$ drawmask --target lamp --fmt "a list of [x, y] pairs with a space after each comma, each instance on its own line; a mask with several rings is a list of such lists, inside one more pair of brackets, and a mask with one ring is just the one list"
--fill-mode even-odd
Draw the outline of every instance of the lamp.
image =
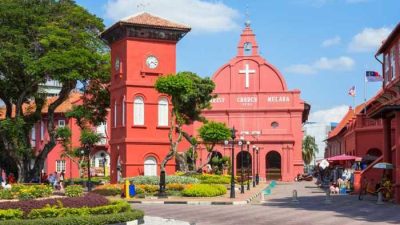
[[242, 136], [239, 138], [242, 139], [238, 142], [238, 146], [239, 145], [241, 149], [240, 153], [241, 161], [241, 171], [240, 169], [241, 173], [241, 192], [243, 195], [244, 191], [244, 182], [243, 184], [244, 177], [243, 162], [244, 161], [243, 158], [243, 142], [244, 137]]
[[256, 147], [257, 162], [256, 177], [256, 183], [258, 186], [259, 182], [259, 147]]
[[255, 174], [255, 165], [256, 161], [255, 158], [256, 160], [255, 153], [256, 147], [254, 144], [252, 147], [253, 152], [252, 157], [252, 179], [253, 187], [257, 186], [256, 185]]
[[250, 141], [248, 141], [246, 142], [247, 146], [247, 152], [248, 154], [246, 155], [247, 163], [247, 169], [246, 167], [247, 173], [247, 190], [250, 190], [250, 182], [249, 178], [250, 174], [250, 167], [249, 169], [250, 163], [250, 159], [249, 155], [250, 155], [249, 151], [250, 145]]
[[[236, 136], [236, 131], [234, 127], [231, 130], [232, 147], [231, 154], [231, 183], [230, 194], [230, 198], [235, 198], [235, 188], [234, 171], [234, 144]], [[223, 142], [227, 145], [229, 144], [229, 140], [228, 142], [227, 140]]]

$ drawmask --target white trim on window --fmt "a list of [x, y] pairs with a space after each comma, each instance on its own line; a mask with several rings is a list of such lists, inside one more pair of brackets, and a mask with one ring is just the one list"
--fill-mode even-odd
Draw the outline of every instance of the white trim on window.
[[44, 123], [45, 122], [41, 121], [40, 131], [41, 141], [45, 140], [44, 139]]
[[117, 101], [114, 101], [114, 110], [113, 114], [114, 116], [113, 121], [114, 119], [113, 123], [113, 126], [114, 128], [117, 127]]
[[60, 173], [60, 172], [64, 171], [65, 173], [66, 169], [66, 161], [64, 160], [56, 160], [56, 172]]
[[126, 104], [125, 97], [124, 95], [122, 102], [122, 126], [125, 127], [125, 118], [126, 120], [125, 106]]
[[169, 116], [168, 107], [168, 99], [164, 97], [162, 98], [160, 98], [158, 102], [158, 126], [168, 126], [168, 114]]
[[58, 120], [58, 127], [65, 127], [66, 123], [65, 120]]
[[144, 125], [144, 101], [142, 97], [138, 96], [134, 98], [134, 111], [133, 109], [134, 118], [133, 125]]

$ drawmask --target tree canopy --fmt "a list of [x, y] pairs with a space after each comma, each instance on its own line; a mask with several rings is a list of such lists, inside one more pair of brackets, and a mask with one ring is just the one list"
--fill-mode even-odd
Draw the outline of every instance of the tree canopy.
[[[103, 20], [91, 14], [71, 0], [1, 0], [0, 5], [0, 97], [6, 107], [5, 119], [0, 122], [0, 145], [1, 153], [15, 162], [18, 168], [19, 181], [28, 181], [42, 169], [46, 157], [56, 144], [56, 132], [54, 122], [54, 115], [56, 108], [68, 98], [71, 91], [80, 83], [86, 85], [93, 81], [105, 81], [109, 75], [109, 54], [105, 44], [97, 35], [104, 29]], [[44, 147], [35, 153], [32, 152], [29, 139], [30, 132], [33, 125], [42, 119], [42, 110], [47, 98], [39, 86], [49, 80], [58, 81], [62, 86], [59, 96], [53, 101], [49, 103], [46, 117], [48, 134], [49, 138]], [[32, 159], [35, 161], [32, 170], [30, 165]], [[100, 114], [106, 108], [97, 108]], [[19, 129], [17, 134], [9, 131]], [[36, 106], [30, 108], [25, 105]]]
[[169, 135], [170, 147], [170, 151], [161, 163], [161, 171], [165, 171], [165, 166], [167, 162], [175, 156], [181, 163], [186, 164], [186, 160], [181, 158], [177, 153], [177, 149], [178, 145], [181, 141], [183, 136], [192, 144], [192, 138], [183, 133], [182, 126], [186, 124], [191, 124], [195, 121], [205, 121], [204, 117], [201, 116], [201, 111], [210, 107], [210, 101], [214, 96], [212, 93], [215, 87], [214, 82], [208, 78], [200, 78], [197, 74], [190, 72], [180, 72], [178, 73], [159, 77], [156, 82], [155, 85], [156, 90], [161, 93], [166, 94], [171, 98], [172, 106]]
[[312, 136], [308, 135], [303, 139], [302, 148], [302, 157], [305, 164], [308, 165], [312, 162], [313, 159], [315, 159], [316, 155], [318, 152], [318, 147], [315, 142], [315, 138]]

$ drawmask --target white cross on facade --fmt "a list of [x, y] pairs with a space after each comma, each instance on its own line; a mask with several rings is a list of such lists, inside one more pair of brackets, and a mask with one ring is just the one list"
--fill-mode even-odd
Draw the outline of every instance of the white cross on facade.
[[245, 88], [249, 88], [249, 75], [256, 72], [257, 71], [249, 69], [249, 65], [247, 64], [246, 63], [245, 68], [244, 70], [239, 70], [239, 74], [245, 74]]

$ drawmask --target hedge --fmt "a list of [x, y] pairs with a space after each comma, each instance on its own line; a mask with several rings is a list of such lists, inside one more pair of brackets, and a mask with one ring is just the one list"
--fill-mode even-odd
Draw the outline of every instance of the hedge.
[[54, 206], [52, 207], [48, 206], [44, 208], [38, 209], [34, 209], [28, 214], [28, 218], [30, 219], [59, 217], [78, 216], [94, 215], [107, 214], [114, 214], [123, 212], [127, 212], [131, 211], [131, 207], [127, 202], [123, 201], [116, 201], [109, 205], [90, 208], [86, 207], [80, 208], [65, 208], [61, 206], [60, 207]]
[[4, 220], [17, 219], [21, 219], [23, 216], [23, 211], [18, 209], [8, 209], [6, 210], [0, 210], [0, 220]]
[[226, 175], [219, 175], [205, 174], [202, 174], [198, 175], [194, 175], [192, 176], [200, 180], [200, 183], [205, 184], [229, 184], [230, 182], [231, 177]]
[[193, 184], [195, 185], [191, 185], [183, 190], [182, 193], [183, 196], [192, 197], [211, 197], [223, 195], [226, 193], [226, 188], [224, 185], [216, 184]]
[[71, 185], [65, 188], [65, 195], [69, 197], [79, 197], [83, 196], [84, 192], [83, 188], [79, 185]]
[[0, 225], [60, 225], [105, 225], [125, 222], [139, 219], [143, 219], [144, 215], [143, 211], [138, 210], [134, 210], [131, 212], [127, 212], [115, 214], [103, 215], [74, 216], [53, 218], [39, 219], [16, 220], [0, 221]]

